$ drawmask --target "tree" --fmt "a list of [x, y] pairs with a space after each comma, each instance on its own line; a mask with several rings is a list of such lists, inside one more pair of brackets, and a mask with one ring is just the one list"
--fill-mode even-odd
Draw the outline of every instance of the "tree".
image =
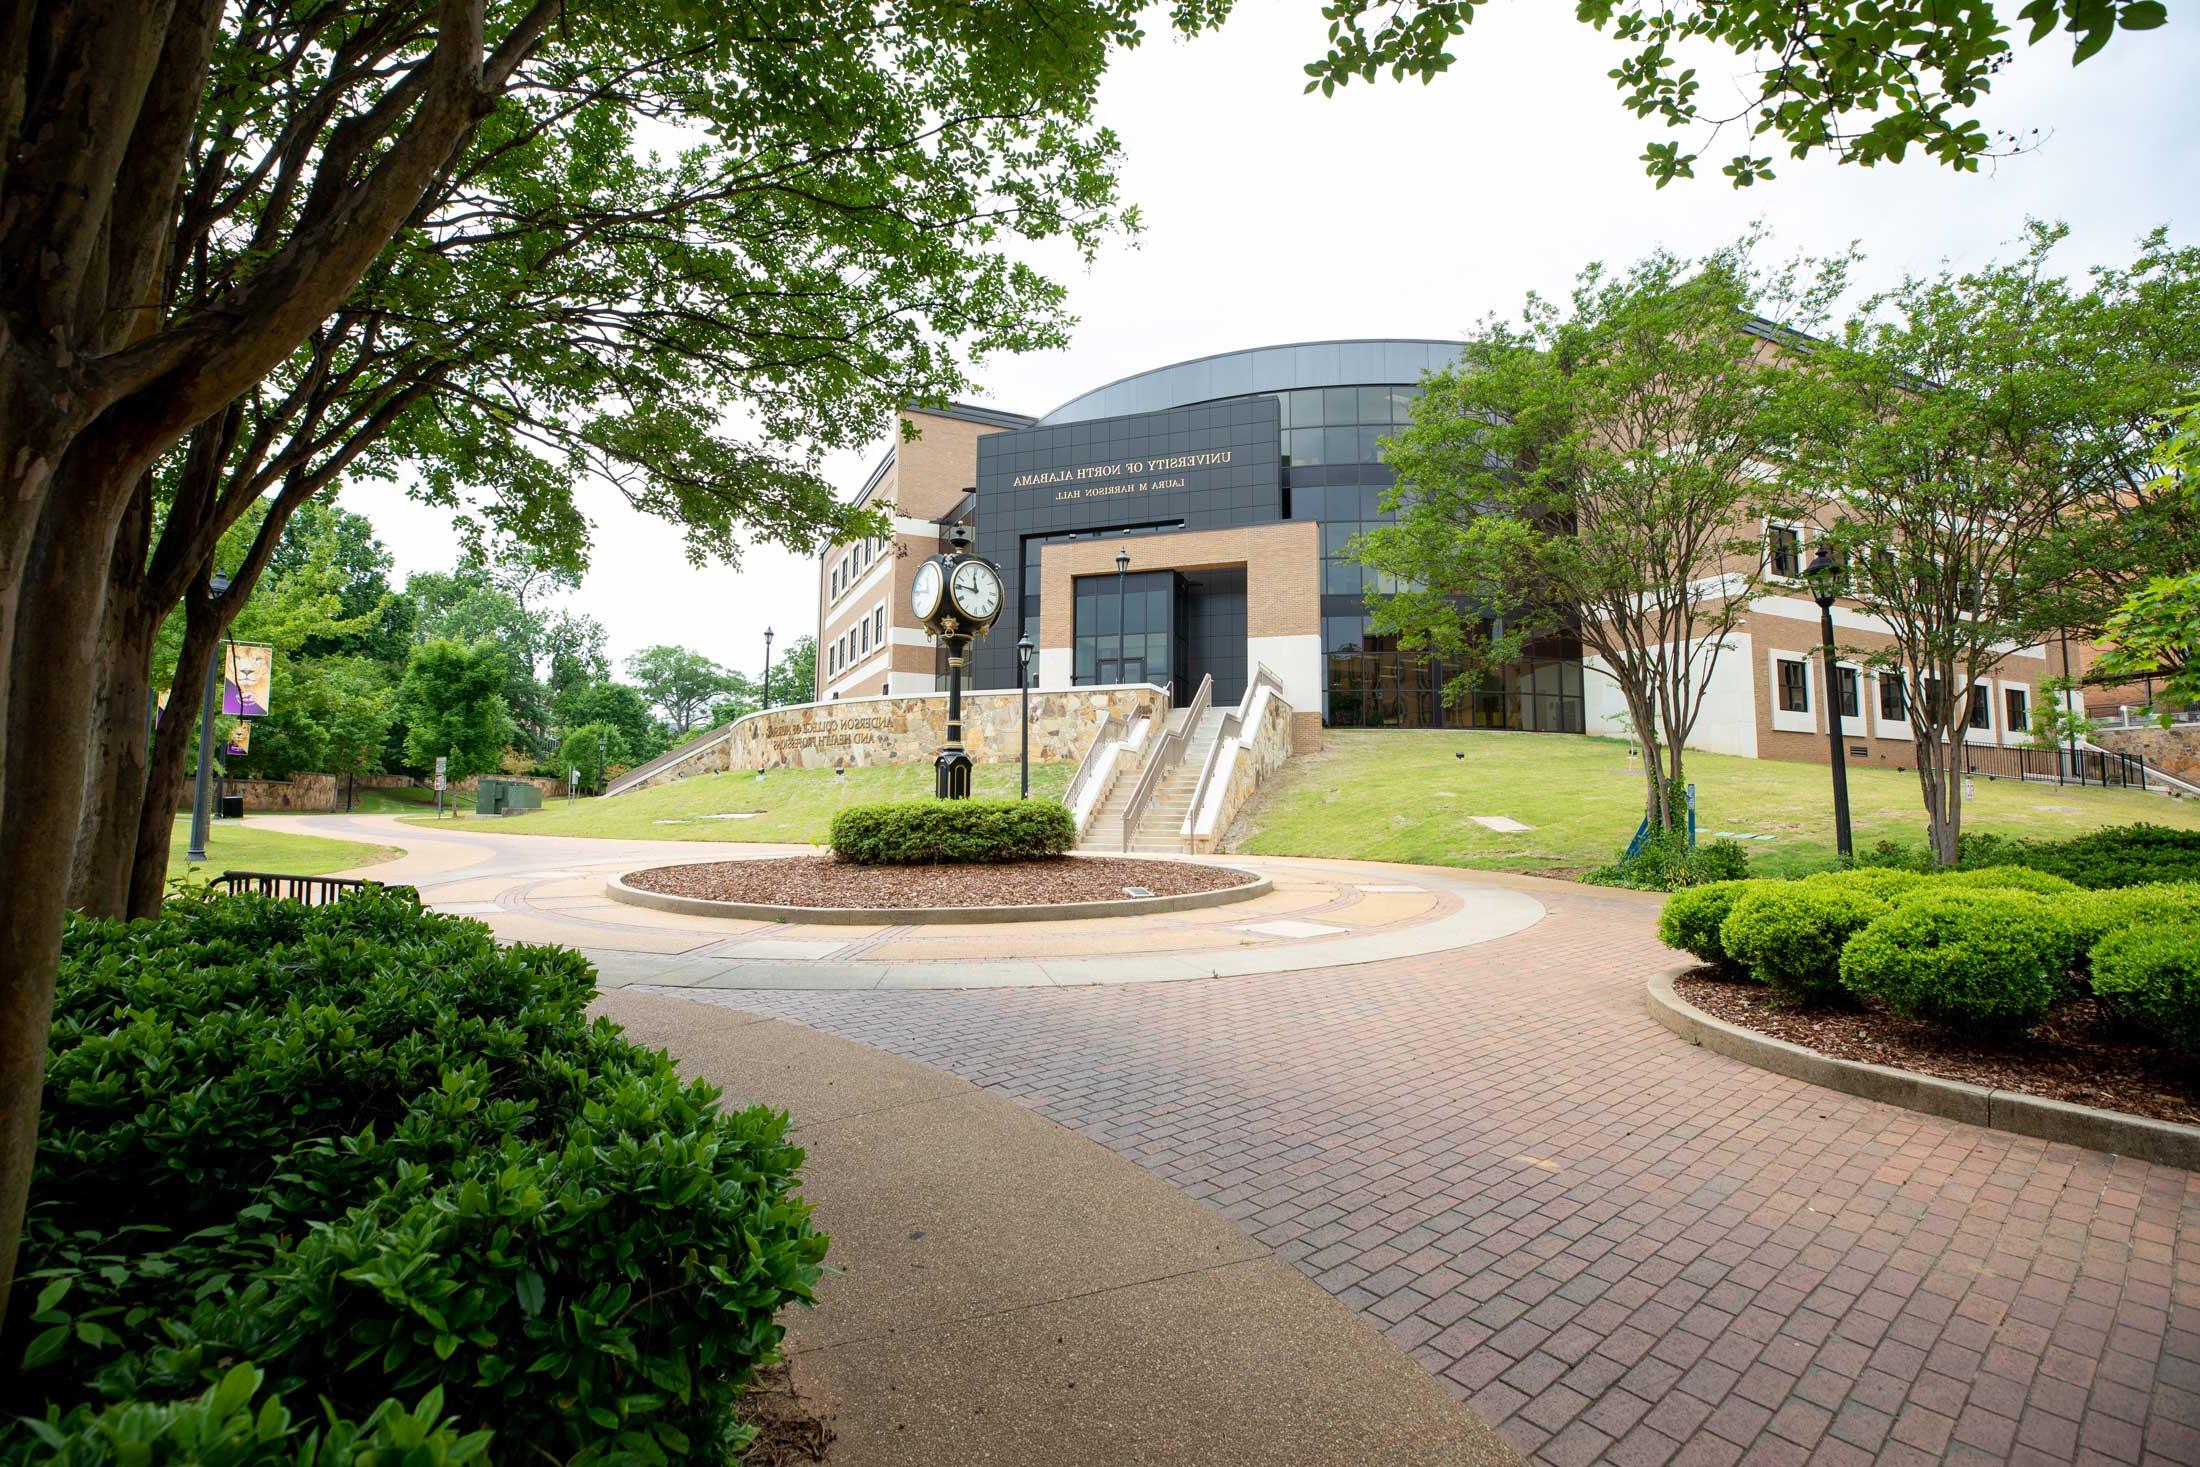
[[627, 660], [626, 670], [647, 700], [664, 714], [675, 736], [686, 734], [714, 697], [734, 686], [732, 678], [723, 668], [702, 655], [684, 647], [662, 644], [644, 649]]
[[397, 713], [407, 727], [405, 751], [413, 764], [430, 768], [438, 757], [448, 758], [447, 774], [454, 781], [495, 769], [512, 729], [503, 696], [506, 673], [504, 653], [491, 645], [472, 646], [443, 639], [417, 648], [396, 694]]
[[790, 642], [773, 662], [769, 674], [770, 702], [773, 707], [812, 702], [816, 697], [817, 644], [814, 635], [803, 635]]
[[666, 741], [641, 692], [632, 686], [607, 680], [572, 688], [558, 696], [554, 712], [560, 727], [568, 731], [589, 724], [606, 724], [620, 735], [626, 758], [642, 761], [664, 751]]
[[[1610, 74], [1634, 115], [1706, 133], [1706, 144], [1731, 125], [1753, 139], [1777, 139], [1795, 159], [1823, 151], [1854, 164], [1900, 163], [1914, 149], [1958, 171], [1976, 171], [1981, 158], [2029, 145], [2016, 134], [1990, 135], [1971, 114], [2016, 53], [2011, 21], [2024, 25], [2027, 45], [2037, 46], [2059, 29], [2074, 36], [2073, 65], [2099, 52], [2117, 32], [2156, 29], [2168, 20], [2164, 0], [2028, 0], [2021, 5], [1900, 0], [1866, 6], [1847, 0], [1689, 0], [1672, 5], [1583, 0], [1576, 17], [1632, 47]], [[1449, 49], [1486, 0], [1328, 0], [1329, 50], [1306, 68], [1309, 89], [1329, 93], [1355, 79], [1374, 80], [1381, 71], [1431, 81], [1456, 60]], [[1724, 113], [1706, 94], [1698, 61], [1715, 68], [1736, 58], [1754, 65], [1757, 89]], [[1650, 142], [1642, 157], [1657, 185], [1692, 176], [1700, 154], [1675, 141]], [[1721, 169], [1737, 188], [1773, 176], [1772, 155], [1742, 152]]]
[[607, 723], [591, 723], [582, 725], [567, 732], [559, 749], [560, 764], [566, 769], [578, 771], [580, 788], [591, 793], [602, 791], [606, 767], [629, 759], [621, 734]]
[[232, 769], [250, 776], [283, 779], [305, 770], [344, 776], [378, 771], [394, 715], [394, 691], [380, 666], [366, 657], [344, 656], [312, 658], [277, 654], [275, 676], [281, 692], [268, 715], [255, 719], [250, 753]]
[[[2107, 619], [2104, 630], [2112, 645], [2096, 664], [2095, 671], [2112, 677], [2155, 679], [2154, 711], [2166, 726], [2175, 708], [2200, 706], [2200, 568], [2156, 574], [2128, 594]], [[2163, 427], [2174, 432], [2154, 456], [2159, 470], [2154, 482], [2163, 500], [2182, 506], [2187, 513], [2200, 520], [2200, 480], [2193, 468], [2200, 455], [2200, 407], [2186, 406], [2163, 418]], [[2199, 533], [2173, 541], [2187, 557], [2195, 553]]]
[[[486, 482], [491, 519], [536, 540], [583, 532], [560, 488], [604, 474], [644, 509], [695, 523], [705, 544], [753, 522], [792, 546], [853, 520], [789, 444], [852, 442], [900, 402], [949, 396], [969, 354], [1061, 339], [1061, 290], [1022, 261], [1020, 241], [1060, 237], [1084, 255], [1122, 218], [1112, 172], [1115, 144], [1092, 111], [1107, 59], [1143, 35], [1129, 0], [1066, 0], [1035, 26], [1024, 9], [830, 4], [794, 14], [663, 4], [369, 0], [346, 6], [25, 0], [0, 23], [0, 689], [0, 876], [12, 908], [0, 945], [0, 1299], [4, 1299], [29, 1175], [52, 980], [72, 865], [55, 859], [88, 818], [108, 832], [176, 791], [189, 716], [172, 695], [148, 760], [141, 734], [150, 646], [170, 608], [183, 603], [183, 692], [265, 567], [290, 513], [353, 469], [425, 464], [422, 493], [449, 501]], [[165, 857], [103, 834], [94, 841], [96, 911], [120, 912]], [[267, 530], [236, 564], [211, 564], [220, 536], [265, 501]], [[1219, 19], [1221, 3], [1178, 0], [1173, 19], [1187, 30]], [[751, 442], [721, 427], [746, 415], [759, 423]]]
[[1964, 737], [1980, 687], [2015, 651], [2100, 622], [2116, 593], [2103, 568], [2119, 561], [2119, 491], [2094, 460], [2098, 446], [2078, 431], [2094, 398], [2083, 359], [2064, 350], [2074, 321], [2071, 291], [2045, 268], [2058, 233], [2041, 229], [2015, 261], [1914, 279], [1867, 303], [1839, 340], [1813, 350], [1805, 424], [1793, 462], [1795, 481], [1848, 569], [1846, 593], [1861, 611], [1886, 626], [1892, 645], [1852, 653], [1863, 663], [1899, 677], [1904, 685], [1930, 845], [1943, 865], [1956, 861], [1961, 830]]
[[[1646, 816], [1655, 827], [1683, 822], [1684, 749], [1727, 639], [1759, 592], [1763, 573], [1756, 520], [1768, 497], [1763, 469], [1784, 447], [1793, 370], [1776, 344], [1819, 317], [1842, 283], [1845, 260], [1760, 270], [1750, 240], [1694, 263], [1655, 253], [1618, 278], [1588, 267], [1566, 304], [1530, 297], [1521, 329], [1489, 321], [1470, 339], [1459, 365], [1427, 378], [1411, 424], [1384, 452], [1398, 476], [1383, 505], [1396, 518], [1356, 541], [1357, 555], [1401, 587], [1369, 595], [1373, 626], [1462, 668], [1446, 692], [1462, 702], [1478, 677], [1517, 661], [1532, 642], [1573, 629], [1619, 690], [1644, 760]], [[1775, 326], [1758, 312], [1780, 311], [1791, 325]]]

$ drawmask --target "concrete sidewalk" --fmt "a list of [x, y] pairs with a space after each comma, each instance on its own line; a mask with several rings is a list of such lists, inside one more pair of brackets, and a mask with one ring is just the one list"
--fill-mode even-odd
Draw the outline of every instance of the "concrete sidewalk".
[[790, 1110], [808, 1155], [803, 1189], [833, 1241], [819, 1307], [791, 1318], [788, 1348], [796, 1390], [832, 1424], [837, 1467], [1197, 1463], [1203, 1466], [1512, 1463], [1518, 1456], [1397, 1347], [1230, 1222], [1121, 1156], [949, 1073], [805, 1028], [731, 1009], [633, 992], [612, 992], [596, 1008], [730, 1095]]

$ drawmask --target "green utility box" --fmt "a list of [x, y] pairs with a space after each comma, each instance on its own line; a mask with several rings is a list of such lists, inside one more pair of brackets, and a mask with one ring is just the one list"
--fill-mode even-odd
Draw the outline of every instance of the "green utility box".
[[476, 815], [502, 815], [510, 812], [539, 809], [543, 806], [540, 787], [528, 781], [484, 778], [478, 782], [476, 796]]

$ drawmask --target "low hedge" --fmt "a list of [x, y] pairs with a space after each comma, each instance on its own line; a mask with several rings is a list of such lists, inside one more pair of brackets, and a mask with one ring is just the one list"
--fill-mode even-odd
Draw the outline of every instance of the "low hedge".
[[1721, 928], [1736, 901], [1756, 884], [1746, 880], [1732, 880], [1681, 888], [1667, 900], [1659, 918], [1659, 937], [1667, 946], [1689, 952], [1704, 963], [1731, 970], [1740, 966], [1720, 941]]
[[947, 800], [931, 799], [852, 806], [837, 813], [830, 824], [829, 843], [837, 857], [854, 863], [883, 865], [1003, 863], [1061, 855], [1076, 842], [1075, 819], [1066, 807], [1053, 800]]
[[1608, 865], [1584, 872], [1580, 879], [1586, 884], [1659, 891], [1675, 891], [1717, 882], [1742, 879], [1747, 876], [1747, 854], [1736, 840], [1718, 838], [1690, 848], [1678, 831], [1663, 829], [1652, 832], [1635, 856], [1623, 856]]
[[2154, 923], [2125, 928], [2107, 935], [2091, 950], [2092, 988], [2110, 1009], [2149, 1036], [2182, 1051], [2200, 1053], [2200, 932], [2191, 927]]
[[1888, 910], [1888, 903], [1864, 890], [1810, 881], [1752, 883], [1735, 901], [1720, 930], [1719, 941], [1731, 958], [1793, 1003], [1823, 1002], [1841, 997], [1840, 966], [1843, 945], [1853, 935]]
[[2062, 908], [2074, 930], [2075, 942], [2080, 952], [2089, 953], [2098, 943], [2119, 929], [2143, 925], [2184, 926], [2200, 931], [2200, 882], [2162, 883], [2088, 892]]
[[[151, 922], [71, 921], [59, 973], [32, 1200], [1, 1354], [0, 1415], [35, 1419], [0, 1438], [0, 1461], [173, 1461], [466, 1460], [493, 1438], [497, 1457], [598, 1461], [727, 1460], [744, 1442], [732, 1406], [754, 1367], [775, 1357], [783, 1305], [810, 1300], [825, 1247], [795, 1189], [802, 1157], [774, 1111], [721, 1109], [715, 1089], [679, 1079], [669, 1058], [586, 1016], [593, 971], [569, 949], [498, 945], [484, 925], [425, 912], [407, 895], [373, 890], [318, 909], [247, 896], [177, 899]], [[421, 1453], [370, 1455], [386, 1439]]]
[[2062, 876], [2078, 886], [2098, 890], [2164, 882], [2200, 881], [2200, 832], [2140, 823], [2128, 826], [2105, 828], [2062, 840], [2014, 839], [1988, 833], [1964, 835], [1959, 846], [1959, 866], [1966, 868], [2022, 866]]
[[2050, 872], [2026, 866], [2009, 865], [1964, 869], [1948, 872], [1932, 879], [1933, 887], [1940, 890], [1960, 889], [2011, 890], [2046, 896], [2077, 892], [2081, 889], [2068, 879]]
[[1853, 936], [1840, 954], [1840, 981], [1853, 992], [1873, 995], [1898, 1014], [1956, 1028], [1999, 1033], [2019, 1032], [2032, 1026], [2067, 992], [2072, 936], [2069, 927], [2041, 897], [2019, 891], [1945, 887], [1906, 898]]
[[1816, 873], [1800, 879], [1819, 886], [1858, 891], [1883, 900], [1896, 900], [1922, 887], [1932, 879], [1921, 873], [1900, 869], [1869, 867], [1857, 867], [1851, 869]]

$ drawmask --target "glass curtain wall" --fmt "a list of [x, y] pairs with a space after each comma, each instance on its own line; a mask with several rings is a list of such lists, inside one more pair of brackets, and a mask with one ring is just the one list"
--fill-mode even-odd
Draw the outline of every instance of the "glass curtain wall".
[[1175, 575], [1167, 570], [1126, 574], [1079, 577], [1074, 583], [1073, 682], [1078, 685], [1101, 685], [1136, 682], [1169, 683], [1174, 677], [1174, 631]]

